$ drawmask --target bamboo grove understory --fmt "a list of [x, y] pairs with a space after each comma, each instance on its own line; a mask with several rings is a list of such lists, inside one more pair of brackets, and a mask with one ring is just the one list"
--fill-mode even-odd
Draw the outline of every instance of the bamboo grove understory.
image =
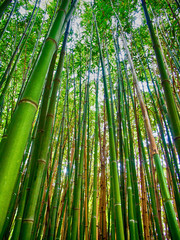
[[131, 1], [109, 0], [33, 0], [29, 1], [17, 0], [1, 0], [0, 5], [0, 167], [0, 239], [5, 240], [63, 239], [80, 240], [108, 239], [115, 240], [171, 239], [176, 240], [180, 239], [180, 65], [179, 61], [180, 37], [180, 0], [135, 0]]

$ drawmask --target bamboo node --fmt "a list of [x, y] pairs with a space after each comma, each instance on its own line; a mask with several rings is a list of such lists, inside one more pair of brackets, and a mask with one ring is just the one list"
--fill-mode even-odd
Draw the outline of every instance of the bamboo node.
[[2, 138], [7, 138], [7, 135], [3, 135]]
[[50, 40], [51, 41], [55, 43], [56, 49], [57, 51], [58, 49], [58, 45], [55, 39], [54, 39], [50, 37], [49, 36], [46, 40], [46, 42]]
[[38, 159], [38, 162], [42, 162], [42, 163], [46, 164], [46, 160], [42, 159]]
[[48, 116], [54, 118], [54, 115], [52, 114], [47, 114], [47, 118]]
[[45, 87], [47, 88], [45, 89], [51, 89], [51, 85], [49, 85]]
[[115, 161], [115, 160], [111, 162], [113, 163], [118, 163]]
[[134, 219], [130, 219], [129, 222], [131, 222], [135, 223], [135, 220]]
[[166, 82], [170, 83], [169, 80], [170, 79], [165, 79], [163, 80], [162, 81], [162, 85]]
[[66, 14], [65, 15], [67, 14], [65, 9], [59, 8], [57, 12], [62, 11]]
[[175, 138], [174, 136], [174, 141], [178, 140], [179, 138], [180, 140], [180, 136], [176, 136]]
[[44, 132], [44, 129], [38, 129], [37, 132]]
[[152, 150], [152, 156], [155, 156], [153, 155], [158, 154], [158, 152], [157, 148], [156, 148]]
[[114, 207], [119, 206], [121, 206], [121, 203], [118, 203], [114, 204]]
[[38, 107], [38, 104], [32, 100], [28, 99], [24, 99], [26, 98], [22, 99], [19, 101], [19, 105], [21, 103], [28, 103], [35, 107], [37, 111]]
[[34, 223], [34, 219], [26, 218], [28, 219], [24, 219], [23, 222], [29, 222]]
[[156, 44], [153, 44], [153, 49], [157, 48], [155, 47], [160, 48], [160, 45], [158, 43], [154, 43]]
[[163, 199], [163, 201], [164, 203], [173, 201], [173, 198], [169, 198], [167, 199]]
[[55, 78], [54, 80], [60, 83], [60, 78]]

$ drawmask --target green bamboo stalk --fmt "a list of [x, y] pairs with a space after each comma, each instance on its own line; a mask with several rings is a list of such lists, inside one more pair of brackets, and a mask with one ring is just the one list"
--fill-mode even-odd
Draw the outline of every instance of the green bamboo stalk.
[[0, 20], [4, 12], [8, 6], [12, 1], [13, 0], [3, 0], [5, 1], [1, 4], [0, 9]]
[[[81, 91], [82, 86], [80, 85], [82, 85], [81, 80], [82, 76], [81, 59], [81, 54], [80, 57], [80, 73], [79, 80], [80, 78], [79, 87], [79, 105], [78, 122], [78, 135], [76, 139], [75, 137], [75, 156], [74, 154], [75, 162], [75, 186], [77, 183], [77, 179], [78, 169], [79, 153], [80, 140], [81, 130], [81, 110], [82, 106], [81, 108], [82, 102], [81, 104], [82, 94], [82, 89]], [[76, 125], [75, 128], [76, 130]], [[75, 201], [75, 198], [74, 199]]]
[[[108, 68], [109, 80], [110, 92], [110, 96], [111, 102], [110, 100], [111, 106], [111, 110], [112, 120], [114, 135], [115, 140], [114, 138], [115, 145], [116, 147], [116, 141], [117, 143], [116, 136], [116, 128], [115, 130], [116, 124], [115, 126], [114, 111], [113, 96], [113, 91], [112, 87], [113, 89], [112, 82], [110, 69], [110, 65], [108, 52], [107, 45], [106, 46], [106, 50], [107, 58]], [[116, 150], [117, 152], [117, 149]]]
[[[141, 64], [143, 68], [147, 85], [148, 90], [151, 98], [155, 113], [158, 125], [159, 125], [160, 132], [164, 148], [168, 164], [171, 174], [173, 185], [173, 187], [175, 195], [176, 206], [179, 206], [180, 204], [180, 198], [176, 181], [175, 176], [174, 168], [173, 167], [170, 158], [168, 150], [166, 143], [164, 134], [163, 129], [163, 127], [161, 123], [160, 118], [157, 111], [154, 99], [151, 92], [148, 81], [146, 73], [142, 62], [140, 58], [141, 57], [139, 57]], [[180, 211], [177, 207], [178, 212], [178, 216], [180, 220]]]
[[[134, 208], [135, 204], [133, 203], [132, 188], [131, 178], [130, 171], [128, 148], [127, 134], [126, 129], [126, 124], [125, 117], [123, 100], [123, 96], [122, 91], [123, 93], [121, 82], [120, 83], [120, 76], [118, 76], [118, 88], [120, 99], [117, 100], [120, 101], [121, 110], [122, 118], [123, 133], [124, 139], [124, 155], [126, 163], [127, 178], [127, 182], [128, 200], [128, 213], [130, 232], [130, 236], [132, 239], [136, 239], [135, 229]], [[119, 70], [119, 62], [117, 58], [117, 66]], [[122, 82], [124, 80], [122, 79], [121, 79]]]
[[85, 221], [84, 209], [85, 201], [84, 197], [85, 197], [84, 181], [84, 175], [83, 177], [83, 181], [81, 185], [81, 189], [80, 194], [81, 194], [80, 205], [80, 217], [79, 230], [79, 234], [78, 239], [82, 240], [84, 239], [85, 227], [84, 225]]
[[[115, 214], [116, 216], [114, 205], [115, 200], [114, 195], [115, 195], [114, 190], [113, 178], [113, 174], [112, 167], [110, 167], [110, 200], [111, 216], [111, 234], [112, 240], [116, 240], [115, 239], [117, 235], [114, 233], [116, 233], [115, 220]], [[112, 164], [111, 162], [110, 164]]]
[[[170, 123], [169, 116], [167, 112], [167, 108], [166, 108], [163, 96], [161, 90], [160, 92], [160, 87], [158, 82], [157, 77], [153, 78], [152, 77], [153, 88], [154, 86], [154, 91], [155, 91], [159, 106], [159, 107], [161, 110], [165, 126], [166, 126], [166, 132], [168, 136], [170, 136], [172, 131], [172, 129]], [[174, 158], [174, 163], [176, 167], [176, 171], [179, 172], [178, 166], [177, 159], [174, 149], [174, 147], [171, 147], [171, 151], [174, 152], [174, 156], [173, 160]], [[170, 145], [172, 145], [173, 144], [171, 139], [172, 138], [168, 137]]]
[[[146, 157], [146, 155], [143, 140], [139, 125], [137, 114], [135, 114], [135, 118], [136, 122], [137, 133], [139, 136], [138, 140], [140, 140], [140, 144], [142, 152], [143, 166], [144, 166], [147, 178], [147, 180], [149, 188], [151, 203], [152, 204], [153, 216], [155, 221], [156, 229], [158, 237], [158, 239], [164, 239], [163, 233], [161, 231], [160, 225], [158, 217], [158, 213], [156, 203], [155, 197], [155, 193], [152, 175], [150, 173]], [[136, 113], [135, 104], [133, 98], [131, 98], [133, 103], [134, 112]], [[152, 171], [151, 172], [152, 174]]]
[[34, 70], [30, 80], [23, 95], [18, 107], [15, 112], [10, 125], [7, 132], [8, 136], [1, 155], [0, 187], [1, 194], [0, 199], [0, 210], [2, 217], [0, 223], [0, 232], [2, 231], [2, 227], [4, 222], [7, 211], [12, 193], [15, 183], [19, 169], [24, 149], [26, 145], [27, 139], [32, 126], [33, 120], [36, 112], [44, 81], [45, 76], [49, 67], [50, 61], [56, 49], [60, 39], [61, 35], [61, 31], [67, 10], [70, 0], [64, 0], [57, 15], [56, 19], [49, 35], [47, 39], [38, 62]]
[[[106, 164], [106, 160], [107, 156], [106, 155], [106, 126], [107, 128], [106, 119], [106, 113], [105, 100], [104, 98], [103, 115], [103, 120], [104, 124], [103, 129], [102, 143], [100, 160], [101, 164], [101, 168], [100, 166], [101, 171], [100, 188], [100, 210], [99, 208], [100, 216], [100, 237], [104, 238], [108, 237], [106, 235], [107, 230], [106, 221], [106, 210], [105, 212], [106, 204], [106, 168], [105, 170]], [[100, 145], [101, 147], [101, 144]]]
[[13, 6], [13, 7], [10, 13], [7, 21], [3, 29], [1, 30], [0, 35], [0, 41], [7, 28], [11, 19], [13, 12], [14, 12], [17, 1], [18, 0], [15, 0]]
[[[12, 227], [13, 222], [17, 207], [18, 207], [18, 209], [16, 217], [16, 219], [19, 211], [19, 202], [20, 202], [22, 198], [20, 196], [24, 195], [23, 194], [24, 185], [26, 180], [27, 171], [26, 170], [29, 166], [29, 160], [27, 164], [26, 163], [27, 159], [28, 160], [31, 149], [31, 138], [33, 138], [35, 134], [36, 126], [33, 130], [32, 137], [31, 135], [29, 136], [27, 146], [24, 154], [23, 157], [22, 163], [19, 170], [17, 182], [16, 182], [11, 201], [10, 200], [10, 205], [7, 213], [6, 220], [1, 236], [3, 236], [3, 233], [5, 233], [3, 237], [8, 238], [8, 236]], [[13, 232], [14, 230], [14, 225], [13, 227]], [[25, 171], [25, 175], [24, 173]]]
[[17, 239], [19, 237], [20, 231], [23, 215], [25, 205], [29, 190], [28, 189], [30, 188], [32, 179], [37, 165], [35, 161], [38, 154], [38, 150], [40, 149], [40, 145], [39, 144], [42, 140], [44, 129], [45, 124], [45, 120], [44, 120], [47, 113], [48, 104], [52, 81], [52, 76], [55, 62], [56, 58], [56, 53], [55, 53], [51, 62], [51, 66], [50, 66], [46, 83], [45, 90], [43, 96], [41, 109], [39, 114], [40, 114], [37, 130], [35, 138], [33, 142], [32, 150], [31, 154], [32, 154], [30, 161], [30, 163], [28, 169], [27, 180], [26, 178], [25, 183], [27, 186], [27, 190], [25, 187], [23, 194], [22, 193], [23, 198], [21, 198], [21, 200], [19, 204], [18, 213], [17, 212], [18, 218], [17, 223], [15, 227], [13, 235], [14, 239]]
[[88, 213], [89, 207], [88, 205], [89, 201], [89, 197], [88, 199], [89, 193], [89, 189], [90, 177], [90, 173], [89, 168], [91, 167], [90, 162], [90, 127], [90, 101], [88, 97], [88, 105], [87, 122], [87, 134], [85, 142], [85, 153], [84, 160], [85, 158], [84, 168], [85, 170], [84, 175], [85, 181], [84, 185], [85, 189], [85, 196], [84, 217], [85, 233], [85, 237], [84, 235], [85, 240], [88, 240], [88, 228], [89, 226], [88, 221], [89, 211]]
[[[78, 76], [79, 78], [79, 100], [78, 123], [78, 128], [76, 131], [76, 120], [75, 122], [75, 136], [78, 136], [75, 139], [75, 151], [74, 156], [75, 166], [74, 187], [73, 196], [72, 213], [71, 215], [73, 215], [73, 210], [75, 205], [76, 199], [76, 194], [78, 181], [78, 177], [79, 161], [79, 152], [80, 148], [81, 132], [82, 124], [81, 117], [82, 99], [82, 81], [81, 83], [82, 75], [81, 57], [81, 51], [80, 54], [80, 68]], [[74, 118], [76, 119], [76, 117]]]
[[[54, 239], [55, 234], [56, 212], [58, 201], [59, 192], [58, 190], [61, 178], [62, 158], [63, 157], [60, 157], [58, 165], [58, 170], [56, 182], [54, 194], [54, 199], [52, 207], [53, 207], [53, 211], [51, 221], [50, 231], [50, 235], [48, 239]], [[63, 44], [62, 49], [62, 54], [64, 57], [65, 48], [68, 36], [70, 23], [69, 21], [67, 27]], [[66, 88], [66, 92], [65, 101], [64, 105], [65, 105], [67, 101], [67, 105], [68, 103], [68, 77], [67, 79]], [[69, 130], [69, 127], [68, 128]]]
[[[124, 154], [123, 149], [124, 143], [122, 133], [122, 116], [120, 104], [120, 101], [118, 101], [117, 115], [118, 125], [118, 130], [119, 146], [119, 157], [121, 166], [120, 169], [120, 192], [121, 196], [122, 210], [123, 221], [125, 232], [124, 231], [125, 237], [126, 240], [127, 238], [127, 226], [126, 209], [126, 205], [125, 183], [125, 174], [124, 169], [125, 171], [124, 160]], [[117, 89], [118, 97], [116, 98], [120, 99], [120, 95], [119, 97], [120, 92]], [[112, 200], [113, 202], [113, 199]]]
[[[30, 27], [28, 34], [25, 34], [25, 39], [22, 43], [18, 54], [16, 58], [15, 62], [11, 70], [6, 79], [6, 81], [3, 89], [0, 96], [0, 105], [2, 110], [1, 111], [3, 110], [3, 106], [4, 98], [10, 83], [15, 70], [22, 53], [22, 52], [27, 41], [29, 36], [30, 35], [35, 22], [38, 11], [36, 11], [36, 13], [34, 17], [34, 19]], [[1, 117], [1, 112], [0, 114], [0, 119]]]
[[[44, 13], [44, 17], [42, 21], [42, 22], [38, 35], [37, 40], [35, 44], [34, 48], [32, 52], [31, 58], [28, 65], [27, 70], [23, 79], [23, 81], [20, 92], [18, 98], [18, 100], [16, 106], [16, 108], [22, 96], [28, 82], [30, 78], [30, 75], [26, 83], [25, 80], [27, 79], [31, 66], [35, 53], [36, 49], [38, 45], [40, 36], [41, 36], [41, 32], [43, 27], [45, 15]], [[54, 13], [51, 20], [48, 30], [45, 36], [42, 44], [38, 54], [34, 62], [32, 69], [34, 69], [34, 68], [38, 61], [41, 54], [43, 48], [46, 42], [46, 40], [52, 27], [56, 13], [60, 0], [57, 0], [57, 2], [55, 8]], [[31, 76], [32, 72], [32, 70], [30, 73]]]
[[143, 116], [146, 129], [150, 143], [151, 147], [151, 151], [155, 164], [160, 185], [163, 200], [166, 212], [166, 217], [167, 215], [168, 222], [172, 236], [173, 239], [176, 239], [180, 237], [180, 232], [176, 217], [175, 210], [174, 212], [172, 201], [170, 198], [169, 190], [168, 190], [166, 181], [163, 170], [161, 164], [159, 156], [154, 137], [152, 131], [150, 122], [146, 108], [141, 94], [138, 82], [137, 77], [131, 57], [127, 46], [120, 21], [116, 13], [115, 13], [121, 28], [121, 34], [123, 42], [128, 58], [129, 63], [131, 68], [132, 76], [133, 74], [133, 79], [136, 89], [137, 94], [140, 104]]
[[13, 52], [13, 53], [9, 62], [4, 73], [2, 78], [0, 82], [0, 90], [3, 84], [6, 80], [9, 73], [10, 69], [15, 57], [17, 54], [21, 46], [29, 28], [33, 19], [36, 8], [40, 9], [39, 8], [38, 6], [37, 8], [38, 1], [39, 1], [41, 0], [36, 0], [31, 16], [25, 29], [18, 44]]
[[[62, 206], [61, 204], [63, 204], [61, 215], [60, 218], [59, 223], [57, 225], [57, 233], [54, 237], [54, 239], [60, 239], [61, 228], [63, 219], [63, 216], [65, 209], [67, 201], [67, 194], [68, 182], [67, 178], [65, 178], [65, 182], [64, 186], [66, 186], [66, 188], [64, 190], [63, 196], [61, 197], [61, 201], [59, 200], [57, 204], [57, 206]], [[72, 165], [70, 171], [70, 178], [72, 177], [73, 167], [73, 162], [71, 162]], [[60, 150], [62, 151], [64, 151], [63, 143], [61, 143]], [[65, 118], [65, 115], [63, 114], [64, 117], [62, 118]], [[74, 158], [73, 156], [73, 160], [74, 162]], [[65, 106], [64, 109], [65, 111]], [[59, 196], [58, 198], [60, 199]], [[67, 100], [67, 97], [66, 98]], [[65, 102], [66, 104], [66, 101]], [[63, 119], [62, 120], [63, 122]], [[61, 149], [62, 147], [62, 150]]]
[[[44, 182], [47, 182], [48, 185], [51, 174], [48, 172], [51, 172], [51, 166], [50, 162], [52, 158], [53, 139], [52, 137], [49, 146], [49, 150], [47, 155], [47, 159], [50, 160], [46, 162], [50, 164], [46, 164], [42, 178], [42, 182], [40, 186], [39, 194], [36, 207], [36, 212], [34, 218], [34, 222], [32, 230], [31, 238], [33, 238], [34, 239], [37, 233], [38, 229], [38, 224], [40, 217], [42, 206], [42, 202], [44, 198], [44, 193], [45, 195], [46, 190]], [[50, 198], [52, 196], [49, 196], [49, 200]], [[52, 135], [53, 137], [53, 132]]]
[[44, 130], [44, 135], [42, 139], [41, 149], [39, 153], [38, 154], [38, 159], [36, 164], [35, 162], [36, 169], [34, 169], [34, 174], [32, 174], [32, 179], [30, 182], [30, 190], [27, 198], [23, 219], [20, 236], [20, 239], [23, 239], [25, 237], [28, 239], [33, 234], [32, 231], [33, 224], [36, 218], [37, 218], [35, 210], [38, 205], [38, 199], [41, 199], [42, 193], [41, 183], [44, 178], [45, 172], [45, 170], [48, 164], [48, 160], [46, 163], [44, 159], [49, 158], [47, 157], [48, 151], [48, 147], [50, 144], [51, 137], [52, 131], [52, 119], [50, 111], [48, 111], [47, 118]]
[[[133, 142], [133, 134], [131, 126], [129, 108], [130, 110], [129, 98], [127, 94], [127, 101], [125, 97], [124, 96], [125, 102], [126, 111], [128, 124], [129, 141], [130, 147], [129, 151], [130, 165], [130, 172], [132, 176], [132, 189], [133, 193], [132, 194], [134, 206], [133, 205], [134, 211], [135, 228], [136, 234], [136, 238], [144, 239], [143, 230], [142, 218], [141, 213], [140, 202], [138, 185], [138, 181], [136, 168], [135, 163], [134, 149]], [[125, 91], [123, 91], [124, 93], [125, 96]], [[124, 90], [124, 85], [123, 88]]]
[[72, 223], [72, 229], [71, 240], [76, 239], [77, 234], [78, 222], [79, 206], [80, 196], [82, 181], [83, 162], [84, 154], [84, 146], [85, 138], [86, 124], [87, 106], [86, 102], [87, 104], [88, 85], [86, 91], [86, 100], [84, 106], [83, 123], [82, 140], [81, 150], [79, 164], [79, 169], [77, 179], [77, 185], [74, 186], [75, 190], [74, 191], [74, 200], [75, 198], [74, 205]]
[[[170, 135], [167, 124], [169, 125], [169, 123], [168, 119], [169, 119], [167, 115], [167, 111], [163, 98], [156, 76], [154, 77], [153, 78], [151, 70], [150, 68], [148, 59], [145, 53], [144, 47], [141, 38], [141, 46], [143, 50], [146, 61], [150, 75], [153, 84], [154, 92], [155, 92], [159, 107], [161, 111], [162, 115], [166, 130], [166, 132], [168, 136], [168, 140], [172, 154], [174, 163], [176, 169], [176, 173], [177, 173], [180, 180], [180, 175], [177, 160], [176, 155], [172, 146], [172, 142], [170, 136]], [[156, 85], [155, 87], [155, 83], [156, 81]], [[166, 114], [166, 118], [165, 120], [165, 116]], [[147, 83], [148, 85], [148, 80]]]
[[30, 189], [32, 178], [33, 180], [33, 174], [34, 176], [36, 170], [37, 164], [36, 160], [41, 148], [41, 146], [43, 143], [43, 139], [46, 121], [46, 116], [48, 111], [49, 103], [50, 103], [49, 99], [51, 95], [52, 90], [51, 90], [54, 86], [53, 77], [53, 73], [55, 65], [57, 54], [57, 52], [55, 52], [50, 65], [49, 70], [47, 77], [45, 89], [43, 95], [42, 101], [42, 105], [40, 110], [40, 114], [37, 132], [35, 138], [33, 145], [33, 149], [32, 153], [31, 162], [30, 176], [29, 187]]
[[[30, 35], [35, 22], [37, 16], [38, 10], [37, 10], [35, 14], [34, 18], [31, 24], [30, 28], [27, 35], [25, 31], [25, 38], [23, 42], [22, 41], [19, 47], [20, 49], [15, 61], [15, 62], [11, 70], [6, 79], [6, 81], [0, 97], [0, 104], [2, 109], [3, 107], [3, 101], [7, 90], [12, 78], [14, 72], [16, 68], [17, 64], [19, 60], [25, 45], [26, 45], [27, 40]], [[38, 8], [39, 10], [39, 5]], [[1, 114], [0, 117], [1, 119]], [[32, 15], [33, 17], [33, 14]]]
[[[24, 186], [24, 180], [22, 174], [23, 176], [23, 169], [24, 165], [22, 164], [15, 187], [8, 211], [6, 218], [6, 221], [4, 225], [3, 230], [1, 234], [4, 238], [4, 239], [8, 239], [13, 228], [14, 228], [13, 223], [15, 216], [17, 208], [19, 204], [19, 199], [21, 199], [22, 194], [21, 196], [22, 189]], [[23, 161], [24, 163], [27, 158], [27, 154], [25, 154]], [[30, 142], [31, 141], [29, 141], [28, 146]]]
[[[76, 240], [77, 235], [78, 223], [79, 206], [80, 196], [82, 181], [83, 164], [84, 152], [84, 148], [86, 128], [86, 122], [88, 106], [89, 92], [89, 87], [90, 69], [91, 65], [92, 47], [92, 38], [93, 34], [92, 33], [93, 28], [92, 26], [91, 35], [90, 56], [89, 64], [88, 77], [88, 78], [86, 91], [84, 107], [83, 122], [82, 140], [80, 156], [78, 172], [77, 180], [77, 184], [74, 187], [74, 197], [73, 208], [74, 206], [73, 212], [72, 223], [72, 227], [71, 240]], [[82, 209], [82, 206], [81, 207]]]
[[20, 200], [18, 208], [17, 217], [16, 215], [16, 220], [13, 232], [11, 239], [13, 240], [14, 238], [14, 240], [19, 238], [20, 231], [21, 227], [23, 214], [25, 203], [27, 192], [26, 188], [28, 187], [29, 171], [30, 170], [28, 167], [28, 170], [26, 174], [24, 182]]
[[[133, 193], [133, 186], [132, 181], [130, 167], [132, 160], [130, 155], [128, 152], [128, 146], [125, 116], [129, 117], [129, 112], [128, 108], [127, 97], [125, 93], [124, 85], [124, 81], [120, 64], [119, 53], [119, 46], [118, 41], [117, 39], [117, 44], [114, 38], [114, 42], [116, 53], [116, 60], [118, 76], [118, 88], [117, 86], [118, 94], [118, 99], [121, 113], [122, 117], [122, 123], [124, 139], [124, 156], [126, 160], [127, 181], [128, 197], [128, 210], [129, 208], [128, 214], [129, 216], [130, 234], [132, 238], [143, 238], [142, 231], [142, 225], [141, 220], [140, 209], [138, 209], [139, 202], [136, 197], [136, 205], [133, 199], [133, 194], [135, 194], [137, 198], [138, 190], [137, 184], [135, 187], [136, 190], [134, 192], [137, 191], [137, 193]], [[135, 229], [137, 228], [137, 224], [136, 223], [137, 219], [135, 218], [136, 212], [137, 210], [138, 219], [139, 235], [141, 236], [138, 236], [138, 230], [135, 234]], [[135, 167], [134, 166], [132, 176], [135, 176], [136, 179]], [[129, 120], [127, 118], [129, 128], [130, 136], [131, 136]], [[132, 145], [130, 141], [131, 148], [132, 152]], [[123, 102], [123, 95], [124, 97], [124, 105]], [[126, 113], [125, 115], [125, 111], [126, 109]]]
[[176, 106], [172, 92], [170, 84], [168, 75], [164, 64], [162, 54], [159, 45], [158, 40], [155, 34], [152, 23], [149, 16], [147, 9], [145, 0], [141, 0], [145, 15], [151, 38], [156, 56], [158, 66], [160, 73], [162, 84], [164, 90], [166, 101], [167, 106], [168, 108], [168, 112], [170, 120], [173, 133], [173, 139], [176, 146], [177, 151], [180, 158], [180, 121], [177, 110]]
[[[55, 190], [53, 195], [53, 199], [51, 203], [50, 211], [49, 212], [48, 221], [46, 229], [45, 237], [48, 238], [53, 236], [50, 235], [54, 235], [54, 239], [55, 238], [55, 234], [56, 230], [55, 229], [53, 233], [53, 230], [55, 226], [56, 221], [57, 223], [57, 210], [56, 212], [57, 207], [59, 204], [59, 197], [61, 190], [59, 193], [59, 189], [60, 180], [57, 181], [59, 184], [56, 184]], [[62, 142], [60, 147], [61, 153], [61, 155], [59, 152], [60, 164], [61, 165], [63, 164], [61, 164], [64, 151], [64, 147], [65, 143]], [[64, 53], [65, 43], [67, 39], [67, 32], [66, 34], [65, 40], [64, 42], [61, 56], [61, 60], [63, 59]], [[50, 231], [49, 229], [50, 223], [51, 225]], [[57, 72], [60, 70], [58, 65], [58, 70]], [[57, 73], [56, 75], [56, 77], [58, 77]], [[64, 118], [64, 113], [63, 115], [63, 120]], [[61, 63], [60, 65], [62, 65], [62, 60]], [[60, 73], [60, 72], [58, 73], [59, 75]], [[66, 95], [67, 97], [67, 92]], [[61, 170], [60, 173], [61, 175]], [[50, 175], [51, 177], [51, 172]], [[51, 219], [51, 224], [50, 222]], [[66, 98], [64, 99], [66, 100]], [[64, 102], [66, 103], [66, 101]], [[58, 190], [57, 189], [58, 186]], [[54, 221], [54, 225], [53, 224]], [[36, 226], [35, 224], [34, 226]], [[66, 139], [65, 140], [66, 142]]]
[[[42, 176], [44, 171], [44, 167], [47, 160], [47, 154], [49, 142], [50, 140], [52, 124], [53, 124], [54, 114], [55, 109], [56, 97], [60, 81], [60, 76], [62, 69], [63, 66], [64, 50], [66, 44], [67, 38], [67, 34], [66, 32], [65, 42], [64, 40], [61, 56], [60, 54], [60, 59], [55, 77], [55, 80], [52, 93], [48, 111], [47, 116], [45, 127], [44, 135], [42, 140], [41, 151], [38, 155], [40, 155], [38, 157], [37, 166], [36, 164], [37, 171], [34, 175], [34, 181], [32, 181], [32, 191], [30, 188], [30, 193], [28, 197], [27, 205], [27, 209], [24, 215], [23, 223], [24, 225], [24, 230], [22, 224], [22, 237], [26, 236], [28, 240], [28, 236], [31, 232], [32, 225], [34, 217], [36, 204], [39, 191], [40, 184]], [[27, 230], [27, 235], [25, 235]], [[31, 222], [28, 220], [31, 219]], [[35, 196], [36, 194], [36, 198], [35, 200]]]
[[98, 43], [100, 56], [102, 69], [103, 78], [104, 88], [105, 97], [106, 103], [106, 107], [108, 122], [109, 132], [110, 158], [111, 166], [113, 174], [112, 173], [113, 178], [114, 192], [115, 201], [114, 206], [115, 210], [116, 222], [116, 228], [117, 238], [124, 239], [124, 230], [122, 216], [121, 204], [121, 200], [119, 186], [118, 174], [117, 170], [116, 153], [114, 139], [114, 135], [112, 127], [112, 120], [110, 108], [108, 93], [107, 89], [106, 76], [104, 63], [103, 59], [102, 52], [99, 35], [96, 21], [95, 16], [94, 14], [94, 20], [96, 28]]
[[70, 215], [71, 211], [70, 207], [71, 209], [71, 188], [70, 171], [70, 133], [69, 129], [70, 125], [69, 118], [69, 98], [68, 100], [69, 89], [68, 78], [67, 81], [67, 129], [68, 141], [67, 158], [68, 162], [67, 166], [68, 182], [68, 188], [67, 192], [68, 198], [67, 211], [68, 217], [67, 215], [68, 220], [67, 218], [68, 224], [67, 231], [67, 235], [66, 239], [69, 240], [70, 240], [70, 229], [71, 217]]
[[97, 218], [96, 214], [96, 210], [97, 206], [96, 207], [97, 187], [97, 177], [98, 163], [97, 159], [98, 149], [98, 94], [99, 76], [99, 67], [98, 69], [98, 73], [96, 83], [96, 104], [95, 121], [95, 141], [94, 158], [94, 172], [93, 189], [93, 204], [92, 213], [91, 230], [91, 239], [96, 239], [96, 218]]
[[[170, 39], [171, 39], [169, 35], [166, 31], [164, 25], [163, 21], [161, 25], [159, 23], [159, 19], [157, 19], [154, 14], [154, 13], [153, 11], [153, 16], [155, 17], [156, 23], [156, 31], [158, 26], [158, 28], [159, 28], [161, 36], [162, 36], [162, 39], [165, 44], [168, 51], [173, 60], [176, 67], [179, 72], [180, 70], [180, 66], [179, 62], [178, 58], [179, 59], [177, 51], [174, 45]], [[176, 42], [178, 46], [176, 47], [179, 47], [180, 45], [178, 40], [176, 36], [175, 34], [175, 36]], [[159, 35], [158, 38], [158, 42], [160, 43], [159, 37]], [[164, 61], [164, 57], [162, 54], [163, 58], [163, 62]], [[157, 35], [158, 35], [158, 31], [157, 30]], [[170, 76], [168, 73], [169, 77], [170, 79]], [[163, 54], [162, 50], [162, 48], [161, 51]], [[165, 36], [166, 34], [167, 36], [167, 37]], [[167, 71], [167, 66], [166, 69]], [[161, 48], [161, 44], [160, 47]], [[166, 64], [165, 65], [166, 67]]]
[[[62, 172], [61, 174], [62, 169], [62, 165], [63, 155], [64, 152], [62, 148], [63, 140], [64, 134], [63, 136], [64, 128], [64, 118], [63, 116], [62, 124], [62, 128], [61, 141], [59, 157], [57, 173], [56, 180], [56, 182], [53, 197], [51, 205], [51, 211], [53, 212], [50, 212], [51, 224], [49, 224], [49, 235], [47, 239], [54, 239], [55, 235], [56, 217], [58, 206], [58, 200], [60, 196], [60, 186], [61, 178]], [[64, 106], [65, 106], [67, 99], [67, 94], [65, 99]], [[63, 114], [64, 116], [64, 111]], [[64, 108], [65, 110], [65, 107]]]
[[[130, 122], [130, 112], [129, 114], [130, 104], [128, 107], [129, 101], [126, 100], [126, 98], [125, 91], [123, 90], [125, 102], [127, 116], [128, 124], [129, 135], [130, 147], [130, 163], [132, 174], [132, 181], [134, 186], [133, 193], [135, 196], [135, 200], [136, 204], [135, 209], [135, 222], [137, 221], [138, 228], [139, 234], [139, 238], [143, 238], [142, 222], [140, 206], [139, 193], [138, 185], [138, 181], [136, 172], [135, 161], [134, 151], [133, 142], [132, 130]], [[127, 84], [127, 91], [129, 90], [133, 106], [134, 111], [134, 115], [135, 113], [134, 104], [131, 90], [130, 86], [129, 77], [128, 79], [127, 69], [125, 64], [123, 60], [123, 64], [125, 72], [125, 76]], [[122, 84], [124, 90], [124, 81], [122, 81]], [[121, 71], [121, 66], [119, 63], [120, 71], [121, 72], [122, 70]], [[117, 44], [118, 46], [118, 42], [117, 40]], [[123, 77], [122, 73], [121, 73], [122, 77]], [[127, 95], [128, 97], [128, 94]]]
[[62, 126], [63, 116], [62, 119], [59, 130], [58, 137], [57, 136], [57, 141], [54, 154], [52, 164], [52, 171], [50, 173], [49, 180], [46, 193], [44, 202], [41, 213], [40, 212], [40, 216], [39, 223], [37, 236], [36, 236], [38, 240], [40, 240], [42, 236], [42, 231], [44, 226], [43, 225], [45, 213], [47, 206], [49, 194], [51, 183], [53, 175], [53, 173], [55, 170], [54, 168], [57, 155], [58, 148], [60, 139], [60, 137], [62, 129]]

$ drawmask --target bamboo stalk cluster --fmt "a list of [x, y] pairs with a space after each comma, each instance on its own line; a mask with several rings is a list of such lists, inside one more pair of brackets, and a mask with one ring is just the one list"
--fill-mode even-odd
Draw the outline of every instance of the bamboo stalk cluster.
[[[118, 1], [108, 1], [107, 5], [100, 0], [91, 4], [67, 0], [53, 2], [42, 11], [41, 0], [36, 0], [33, 6], [27, 5], [32, 8], [30, 15], [25, 19], [24, 30], [18, 37], [16, 31], [7, 45], [7, 50], [11, 57], [2, 59], [2, 66], [0, 84], [0, 116], [2, 140], [0, 146], [0, 239], [86, 239], [171, 239], [175, 240], [180, 239], [180, 180], [179, 159], [180, 127], [179, 112], [180, 106], [178, 49], [179, 43], [175, 23], [179, 24], [177, 16], [179, 9], [178, 1], [164, 1], [163, 9], [159, 0], [157, 6], [148, 4], [143, 0], [127, 6], [124, 1], [121, 7]], [[0, 32], [0, 47], [4, 46], [3, 39], [7, 39], [9, 30], [15, 27], [18, 32], [18, 21], [14, 25], [14, 18], [20, 6], [26, 7], [19, 1], [5, 1], [0, 6], [0, 16], [3, 28]], [[144, 23], [134, 29], [132, 15], [138, 10]], [[44, 23], [47, 12], [51, 18]], [[32, 40], [32, 34], [36, 34], [36, 39]], [[167, 16], [166, 20], [157, 15]], [[81, 22], [81, 30], [78, 24], [79, 18]], [[38, 17], [44, 19], [39, 22]]]

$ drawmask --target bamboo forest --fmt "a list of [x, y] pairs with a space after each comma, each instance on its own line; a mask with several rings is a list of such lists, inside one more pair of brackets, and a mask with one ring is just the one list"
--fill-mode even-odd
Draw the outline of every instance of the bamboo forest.
[[174, 0], [28, 0], [0, 0], [0, 156], [0, 240], [137, 240], [164, 239], [180, 240], [180, 60], [180, 0]]

